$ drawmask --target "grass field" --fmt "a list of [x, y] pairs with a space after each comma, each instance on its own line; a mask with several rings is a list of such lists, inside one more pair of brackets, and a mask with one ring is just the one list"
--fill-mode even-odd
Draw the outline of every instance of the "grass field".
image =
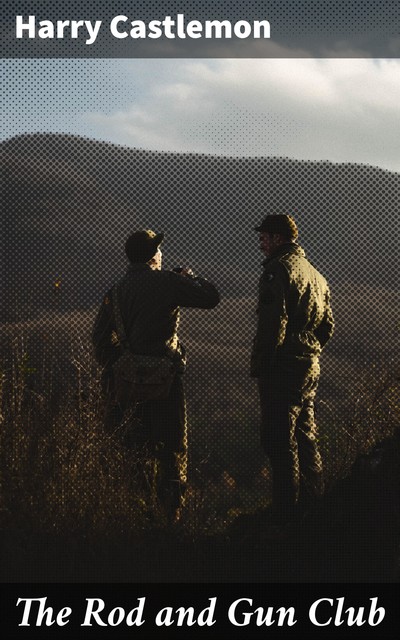
[[[368, 575], [388, 579], [398, 548], [398, 494], [394, 492], [399, 455], [397, 445], [385, 446], [385, 441], [396, 443], [400, 426], [399, 375], [389, 363], [371, 363], [354, 373], [349, 362], [340, 361], [342, 376], [337, 376], [338, 362], [334, 354], [327, 354], [323, 363], [324, 378], [317, 408], [328, 493], [319, 515], [303, 524], [301, 530], [287, 532], [278, 549], [269, 529], [257, 525], [256, 511], [270, 503], [271, 477], [268, 462], [259, 449], [257, 429], [258, 409], [253, 381], [246, 376], [245, 346], [219, 343], [218, 349], [203, 343], [200, 335], [188, 339], [192, 360], [186, 379], [189, 414], [189, 477], [186, 501], [179, 526], [167, 526], [152, 489], [155, 470], [154, 460], [143, 450], [126, 450], [118, 436], [106, 434], [102, 424], [103, 401], [99, 384], [100, 372], [92, 357], [87, 331], [73, 332], [67, 318], [55, 315], [50, 319], [6, 327], [7, 338], [2, 370], [0, 451], [1, 463], [0, 497], [3, 577], [5, 581], [107, 579], [141, 581], [258, 580], [272, 579], [303, 580], [319, 571], [321, 565], [296, 565], [300, 542], [312, 538], [315, 549], [338, 528], [347, 531], [346, 540], [359, 549], [363, 539], [354, 539], [361, 524], [365, 525], [365, 512], [354, 515], [361, 506], [373, 515], [382, 508], [381, 489], [384, 494], [385, 517], [389, 517], [390, 558], [381, 558]], [[349, 579], [360, 575], [348, 560]], [[365, 551], [370, 560], [375, 553], [371, 541]], [[365, 486], [372, 497], [372, 506], [365, 502]], [[90, 326], [91, 314], [87, 315], [86, 328]], [[365, 566], [365, 557], [356, 567]], [[259, 564], [261, 549], [264, 563]]]

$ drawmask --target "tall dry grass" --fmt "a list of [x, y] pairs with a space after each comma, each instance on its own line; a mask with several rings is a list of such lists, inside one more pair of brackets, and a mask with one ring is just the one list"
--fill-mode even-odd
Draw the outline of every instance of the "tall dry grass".
[[[155, 464], [146, 451], [125, 448], [119, 434], [106, 434], [102, 420], [104, 405], [99, 383], [100, 371], [94, 362], [86, 335], [60, 342], [59, 338], [32, 341], [27, 328], [14, 327], [9, 329], [8, 346], [3, 355], [0, 392], [1, 406], [0, 450], [0, 504], [3, 528], [14, 527], [27, 530], [89, 535], [105, 537], [127, 532], [140, 538], [156, 527], [165, 529], [167, 525], [157, 502], [154, 489]], [[227, 389], [223, 398], [224, 406], [230, 406], [229, 421], [224, 422], [223, 411], [215, 407], [211, 418], [195, 412], [190, 417], [189, 483], [179, 531], [191, 537], [219, 533], [241, 512], [267, 506], [270, 499], [271, 479], [268, 464], [259, 450], [254, 425], [247, 424], [242, 410], [234, 411], [238, 386], [236, 380], [229, 399]], [[347, 474], [358, 457], [371, 451], [377, 444], [393, 435], [400, 426], [399, 377], [383, 364], [369, 367], [360, 373], [349, 392], [348, 409], [343, 417], [337, 415], [334, 398], [321, 402], [317, 412], [321, 433], [321, 446], [329, 487]], [[243, 445], [243, 432], [249, 433], [247, 450]], [[210, 377], [206, 383], [215, 391], [215, 382]], [[208, 397], [206, 385], [200, 392]], [[224, 376], [229, 383], [229, 370]]]

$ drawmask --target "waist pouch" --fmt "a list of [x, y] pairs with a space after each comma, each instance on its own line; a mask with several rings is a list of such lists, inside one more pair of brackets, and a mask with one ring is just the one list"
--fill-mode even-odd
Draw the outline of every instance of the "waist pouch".
[[142, 402], [149, 400], [166, 398], [169, 394], [176, 370], [172, 361], [168, 356], [157, 356], [138, 354], [134, 354], [126, 350], [113, 365], [115, 396], [116, 402], [124, 404]]

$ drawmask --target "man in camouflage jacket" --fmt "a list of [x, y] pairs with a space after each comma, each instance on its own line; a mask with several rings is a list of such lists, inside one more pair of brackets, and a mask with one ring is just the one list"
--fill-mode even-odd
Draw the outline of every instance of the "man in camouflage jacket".
[[296, 242], [298, 232], [294, 219], [286, 215], [268, 215], [256, 229], [259, 233], [260, 247], [266, 258], [263, 264], [264, 269], [260, 279], [257, 311], [258, 319], [251, 357], [251, 376], [258, 378], [261, 415], [261, 443], [270, 460], [273, 473], [273, 512], [278, 522], [286, 520], [295, 514], [301, 504], [308, 504], [324, 490], [322, 463], [317, 440], [317, 429], [314, 419], [314, 402], [320, 373], [319, 358], [322, 349], [333, 334], [334, 325], [329, 290], [326, 280], [306, 259], [304, 251]]
[[[183, 269], [178, 273], [174, 271], [161, 270], [161, 255], [160, 245], [165, 237], [150, 230], [141, 230], [130, 234], [125, 245], [125, 251], [130, 263], [124, 276], [117, 284], [117, 298], [129, 348], [133, 353], [160, 356], [169, 355], [174, 362], [176, 371], [168, 397], [142, 402], [133, 407], [136, 421], [137, 433], [127, 432], [125, 442], [135, 446], [139, 443], [148, 446], [158, 463], [157, 486], [158, 497], [168, 516], [173, 518], [178, 514], [186, 480], [187, 438], [186, 408], [182, 376], [185, 364], [184, 349], [178, 338], [180, 306], [208, 309], [215, 307], [219, 301], [219, 295], [215, 286], [203, 278], [194, 276], [190, 269]], [[92, 336], [96, 359], [104, 367], [102, 382], [107, 401], [105, 427], [112, 431], [118, 429], [127, 410], [132, 408], [117, 403], [114, 394], [114, 382], [112, 366], [123, 352], [118, 338], [113, 305], [113, 289], [105, 295], [95, 321]]]

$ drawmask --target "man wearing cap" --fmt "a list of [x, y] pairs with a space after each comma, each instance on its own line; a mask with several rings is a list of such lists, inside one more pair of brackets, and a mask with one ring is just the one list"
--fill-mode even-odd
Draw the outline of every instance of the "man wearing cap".
[[175, 373], [168, 397], [141, 402], [134, 407], [134, 413], [140, 424], [140, 433], [136, 435], [142, 443], [149, 447], [159, 466], [156, 480], [158, 498], [170, 521], [178, 517], [186, 479], [187, 437], [186, 412], [182, 375], [185, 367], [184, 349], [177, 336], [180, 307], [187, 307], [211, 309], [219, 303], [219, 295], [215, 286], [203, 278], [194, 276], [190, 269], [183, 269], [178, 273], [174, 271], [161, 270], [162, 256], [160, 247], [165, 235], [148, 230], [138, 230], [126, 239], [125, 250], [129, 263], [126, 273], [113, 289], [106, 294], [95, 321], [92, 337], [96, 358], [103, 367], [103, 388], [108, 398], [105, 423], [110, 431], [118, 428], [127, 409], [133, 408], [116, 403], [114, 392], [114, 380], [112, 367], [121, 354], [114, 310], [113, 296], [117, 295], [117, 302], [129, 349], [132, 353], [156, 356], [169, 356], [174, 363]]
[[260, 248], [265, 257], [259, 285], [256, 334], [254, 338], [251, 359], [251, 376], [258, 378], [261, 415], [261, 443], [270, 460], [273, 474], [273, 513], [277, 522], [285, 522], [323, 493], [324, 488], [321, 459], [317, 439], [317, 429], [314, 419], [314, 403], [319, 377], [319, 358], [322, 349], [333, 334], [334, 325], [329, 290], [326, 280], [306, 259], [304, 250], [297, 244], [298, 231], [294, 219], [288, 215], [269, 215], [255, 229], [259, 234]]

